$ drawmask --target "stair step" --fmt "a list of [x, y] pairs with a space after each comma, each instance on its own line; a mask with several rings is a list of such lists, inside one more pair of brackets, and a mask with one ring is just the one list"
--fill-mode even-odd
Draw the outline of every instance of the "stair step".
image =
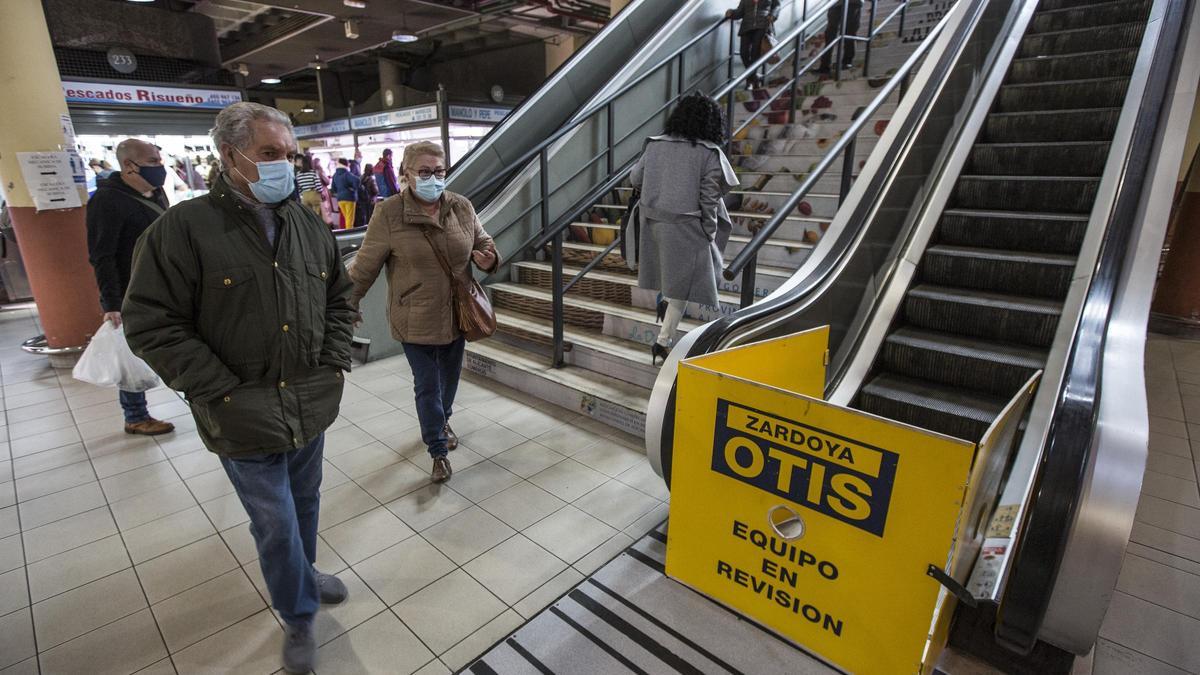
[[1109, 2], [1093, 4], [1083, 7], [1071, 7], [1049, 10], [1043, 9], [1036, 14], [1031, 22], [1029, 30], [1035, 33], [1041, 33], [1074, 28], [1095, 27], [1119, 24], [1135, 21], [1144, 21], [1147, 17], [1152, 3], [1145, 0], [1117, 0]]
[[[743, 211], [729, 211], [730, 218], [746, 218], [760, 220], [768, 220], [775, 214]], [[619, 225], [614, 223], [595, 223], [580, 221], [572, 223], [572, 226], [601, 229], [619, 229]], [[806, 221], [816, 223], [829, 223], [831, 219], [792, 214], [784, 218], [790, 221]], [[627, 211], [627, 206], [597, 204], [590, 208], [619, 211]]]
[[1062, 303], [1052, 300], [954, 287], [920, 284], [910, 289], [904, 301], [904, 315], [908, 323], [920, 328], [1036, 347], [1048, 347], [1052, 341], [1062, 309]]
[[1050, 213], [958, 209], [949, 209], [943, 212], [938, 231], [938, 239], [944, 244], [1010, 250], [1036, 250], [1050, 253], [1076, 254], [1083, 240], [1088, 220], [1087, 216]]
[[954, 208], [1060, 212], [1077, 214], [1090, 213], [1095, 201], [1099, 182], [1099, 178], [1063, 176], [1015, 176], [961, 175], [955, 187], [953, 202]]
[[1113, 0], [1042, 0], [1039, 4], [1039, 12], [1053, 11], [1066, 8], [1073, 8], [1107, 4]]
[[948, 333], [905, 326], [887, 336], [881, 354], [881, 362], [887, 371], [918, 379], [926, 379], [942, 384], [980, 390], [1003, 397], [1011, 397], [1032, 374], [1043, 367], [1047, 357], [1046, 350], [970, 338]]
[[1074, 80], [1093, 79], [1108, 76], [1130, 76], [1134, 69], [1138, 52], [1136, 48], [1103, 50], [1064, 55], [1035, 57], [1014, 60], [1006, 84], [1022, 84], [1058, 80]]
[[[598, 269], [593, 269], [572, 288], [568, 295], [575, 294], [622, 305], [632, 305], [631, 290], [637, 288], [638, 280], [635, 275], [611, 272]], [[527, 261], [513, 264], [521, 275], [521, 283], [547, 289], [552, 288], [551, 276], [554, 267], [548, 262]], [[721, 303], [736, 305], [740, 302], [736, 293], [719, 292], [718, 297]], [[564, 281], [570, 281], [583, 267], [564, 265]]]
[[1106, 108], [998, 113], [994, 112], [988, 115], [981, 140], [992, 143], [1101, 141], [1111, 142], [1120, 116], [1121, 107]]
[[1075, 256], [1040, 252], [1008, 251], [997, 249], [943, 245], [930, 246], [926, 251], [921, 263], [921, 279], [930, 284], [1054, 299], [1063, 299], [1067, 294], [1076, 262]]
[[994, 110], [1000, 112], [1044, 111], [1077, 108], [1082, 104], [1086, 107], [1118, 107], [1123, 104], [1129, 81], [1128, 76], [1089, 79], [1040, 82], [1024, 84], [1006, 84], [1001, 87]]
[[1101, 175], [1107, 160], [1110, 143], [1103, 141], [1074, 142], [981, 143], [972, 148], [967, 174], [1005, 175], [1043, 175], [1048, 172], [1065, 176], [1084, 176], [1097, 177]]
[[[657, 324], [657, 318], [653, 310], [637, 308], [568, 294], [563, 300], [568, 322], [574, 325], [598, 330], [602, 328], [605, 316], [617, 317], [631, 321], [652, 325]], [[502, 307], [543, 319], [549, 319], [553, 316], [549, 311], [553, 301], [553, 294], [547, 290], [521, 284], [506, 282], [489, 284], [488, 289], [495, 294], [507, 294], [521, 298], [523, 302], [518, 306], [500, 303]], [[697, 328], [700, 324], [685, 318], [680, 324], [679, 329], [684, 332]]]
[[1098, 45], [1108, 49], [1139, 48], [1146, 25], [1145, 20], [1127, 23], [1098, 27], [1088, 27], [1050, 32], [1028, 33], [1023, 37], [1015, 58], [1026, 58], [1094, 51]]
[[860, 390], [856, 407], [861, 410], [961, 439], [977, 442], [1007, 403], [1007, 399], [983, 393], [965, 392], [961, 387], [942, 385], [887, 373], [879, 373]]

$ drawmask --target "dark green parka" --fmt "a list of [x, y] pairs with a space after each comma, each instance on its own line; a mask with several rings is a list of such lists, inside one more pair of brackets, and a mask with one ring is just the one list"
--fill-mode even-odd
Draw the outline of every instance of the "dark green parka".
[[122, 309], [126, 336], [132, 349], [160, 375], [167, 386], [183, 393], [190, 403], [200, 436], [211, 451], [228, 456], [288, 451], [304, 446], [330, 426], [337, 417], [343, 386], [343, 371], [350, 370], [350, 346], [355, 312], [348, 301], [352, 287], [329, 229], [300, 204], [289, 199], [278, 207], [279, 223], [274, 252], [250, 209], [241, 202], [222, 175], [209, 194], [172, 207], [143, 234], [135, 250], [132, 276]]

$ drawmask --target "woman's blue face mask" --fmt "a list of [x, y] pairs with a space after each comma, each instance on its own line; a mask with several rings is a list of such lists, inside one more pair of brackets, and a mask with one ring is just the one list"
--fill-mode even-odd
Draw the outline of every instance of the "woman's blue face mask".
[[240, 155], [248, 161], [254, 162], [258, 171], [259, 181], [251, 182], [234, 166], [234, 170], [248, 182], [250, 190], [256, 199], [263, 203], [271, 204], [281, 202], [287, 199], [295, 188], [294, 181], [294, 166], [291, 160], [285, 159], [255, 162], [239, 150], [235, 148]]

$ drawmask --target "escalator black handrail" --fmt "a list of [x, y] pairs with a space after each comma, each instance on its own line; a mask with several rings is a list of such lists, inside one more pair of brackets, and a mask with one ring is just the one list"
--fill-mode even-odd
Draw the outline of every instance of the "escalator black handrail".
[[1106, 339], [1124, 262], [1136, 245], [1138, 211], [1152, 167], [1154, 147], [1163, 119], [1188, 10], [1192, 0], [1167, 0], [1159, 35], [1117, 190], [1075, 332], [1035, 477], [1030, 502], [1014, 542], [1013, 561], [996, 618], [995, 633], [998, 643], [1027, 654], [1036, 644], [1062, 564], [1086, 480], [1098, 418]]
[[[584, 123], [611, 103], [631, 90], [662, 69], [669, 66], [686, 51], [716, 31], [724, 24], [733, 20], [723, 17], [707, 29], [678, 48], [613, 93], [581, 111], [573, 119], [516, 159], [498, 170], [494, 176], [471, 190], [466, 196], [474, 202], [482, 193], [515, 174], [552, 144]], [[727, 59], [734, 58], [731, 53]]]

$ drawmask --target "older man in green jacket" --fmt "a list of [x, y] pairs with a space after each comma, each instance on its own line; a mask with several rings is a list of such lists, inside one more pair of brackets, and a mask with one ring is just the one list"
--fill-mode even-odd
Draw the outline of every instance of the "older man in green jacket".
[[329, 228], [289, 196], [293, 188], [291, 160], [297, 144], [289, 118], [278, 110], [253, 103], [238, 103], [220, 112], [212, 133], [224, 170], [208, 195], [184, 202], [167, 211], [142, 236], [135, 251], [132, 276], [122, 309], [129, 344], [171, 387], [188, 397], [201, 439], [219, 457], [249, 516], [261, 567], [274, 606], [287, 625], [282, 661], [289, 672], [309, 672], [316, 656], [311, 623], [320, 603], [341, 602], [348, 594], [342, 581], [314, 570], [324, 432], [336, 419], [349, 360], [354, 311], [349, 302], [351, 287]]

